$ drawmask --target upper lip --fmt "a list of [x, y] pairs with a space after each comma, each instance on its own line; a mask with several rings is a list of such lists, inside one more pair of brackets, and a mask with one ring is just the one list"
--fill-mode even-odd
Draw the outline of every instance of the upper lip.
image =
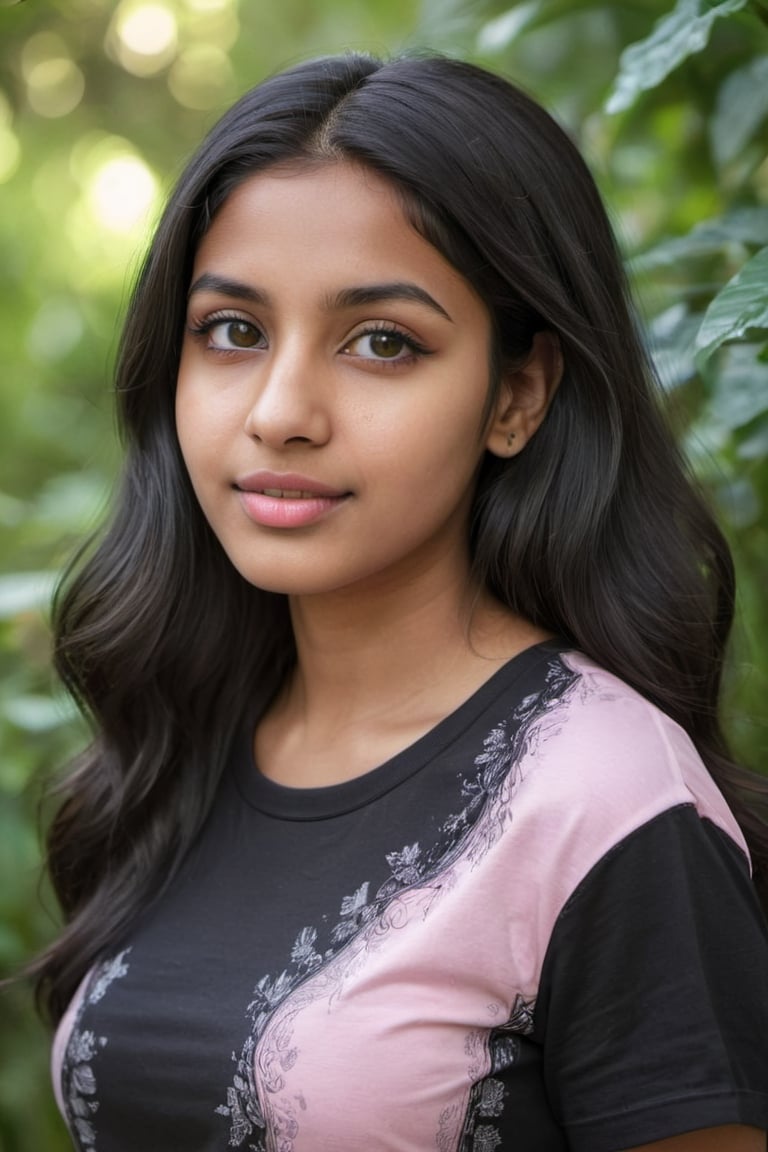
[[338, 489], [320, 482], [315, 479], [296, 473], [274, 473], [262, 470], [237, 479], [234, 484], [239, 490], [249, 492], [263, 492], [267, 490], [286, 491], [306, 493], [318, 497], [340, 497], [348, 495], [347, 491]]

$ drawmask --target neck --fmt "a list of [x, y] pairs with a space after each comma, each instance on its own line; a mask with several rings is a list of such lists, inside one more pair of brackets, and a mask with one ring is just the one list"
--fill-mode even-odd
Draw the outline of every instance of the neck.
[[466, 571], [447, 581], [444, 569], [395, 587], [380, 585], [365, 596], [341, 590], [331, 595], [297, 598], [290, 603], [298, 658], [296, 671], [285, 700], [307, 719], [320, 716], [329, 725], [394, 713], [406, 723], [416, 714], [448, 711], [518, 651], [543, 638], [543, 634], [471, 586]]
[[255, 733], [255, 757], [261, 771], [280, 783], [297, 786], [334, 784], [372, 769], [414, 742], [474, 693], [504, 662], [547, 635], [471, 587], [467, 566], [438, 564], [425, 571], [411, 570], [407, 579], [380, 578], [363, 591], [360, 586], [327, 594], [294, 598], [290, 605], [298, 658], [294, 673]]

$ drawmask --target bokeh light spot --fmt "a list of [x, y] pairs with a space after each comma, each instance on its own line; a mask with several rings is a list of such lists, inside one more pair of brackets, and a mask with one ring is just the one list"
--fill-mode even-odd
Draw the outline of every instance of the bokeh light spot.
[[233, 77], [231, 64], [226, 53], [220, 47], [199, 44], [188, 49], [179, 56], [169, 74], [168, 83], [172, 94], [179, 104], [190, 109], [203, 111], [225, 104], [231, 93]]
[[71, 57], [67, 44], [60, 35], [50, 32], [41, 32], [30, 36], [23, 46], [21, 53], [21, 68], [25, 81], [29, 82], [30, 72], [39, 64], [47, 60], [59, 58], [67, 59]]
[[188, 8], [196, 12], [214, 12], [223, 10], [232, 7], [234, 0], [185, 0]]
[[20, 163], [21, 149], [18, 139], [11, 129], [0, 124], [0, 183], [7, 182], [15, 173]]
[[177, 48], [178, 30], [175, 14], [163, 4], [155, 2], [136, 2], [132, 0], [124, 0], [118, 9], [108, 36], [108, 48], [124, 69], [137, 76], [148, 76], [160, 71], [174, 59]]
[[88, 204], [95, 218], [107, 229], [117, 232], [128, 232], [144, 221], [152, 208], [157, 194], [157, 181], [143, 160], [134, 155], [121, 155], [108, 160], [99, 168], [88, 189]]
[[118, 18], [117, 32], [122, 42], [129, 50], [138, 54], [153, 56], [165, 53], [170, 48], [175, 46], [177, 34], [175, 17], [170, 10], [158, 4], [148, 3], [122, 13]]
[[58, 118], [66, 115], [75, 109], [82, 99], [85, 91], [85, 80], [83, 74], [71, 58], [59, 56], [39, 61], [29, 69], [27, 77], [27, 96], [30, 105], [35, 112], [48, 118]]
[[235, 46], [240, 34], [240, 24], [236, 11], [232, 8], [222, 7], [217, 9], [202, 10], [191, 14], [188, 24], [191, 41], [199, 45], [213, 46], [226, 52]]
[[1, 88], [0, 91], [0, 126], [10, 126], [12, 122], [12, 112], [10, 102]]

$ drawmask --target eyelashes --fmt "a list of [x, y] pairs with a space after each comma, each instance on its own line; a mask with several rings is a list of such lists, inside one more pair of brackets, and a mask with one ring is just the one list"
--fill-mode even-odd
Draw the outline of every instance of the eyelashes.
[[[392, 365], [405, 362], [412, 362], [423, 356], [429, 355], [430, 351], [410, 334], [389, 323], [382, 322], [369, 325], [350, 339], [342, 350], [343, 354], [377, 362]], [[367, 354], [359, 346], [367, 344]]]
[[[235, 315], [223, 315], [217, 314], [209, 317], [199, 324], [190, 324], [187, 329], [193, 337], [206, 340], [206, 346], [211, 350], [226, 352], [251, 351], [266, 347], [265, 337], [258, 327], [251, 322]], [[218, 337], [214, 336], [220, 329], [221, 333]]]
[[[389, 321], [378, 321], [365, 325], [340, 347], [339, 353], [351, 359], [381, 367], [395, 367], [413, 363], [422, 357], [431, 355], [431, 351], [408, 332]], [[199, 323], [190, 323], [187, 328], [191, 336], [205, 343], [206, 350], [225, 356], [266, 350], [269, 346], [266, 336], [258, 325], [234, 313], [213, 313]]]

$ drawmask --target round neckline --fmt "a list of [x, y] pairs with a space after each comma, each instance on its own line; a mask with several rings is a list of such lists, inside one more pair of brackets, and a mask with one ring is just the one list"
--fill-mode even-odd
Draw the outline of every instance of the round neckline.
[[249, 726], [237, 741], [232, 770], [240, 796], [252, 807], [269, 816], [286, 820], [318, 820], [340, 816], [370, 804], [411, 777], [454, 741], [504, 692], [522, 675], [548, 656], [560, 653], [563, 645], [553, 640], [544, 640], [523, 650], [501, 666], [463, 702], [422, 736], [381, 764], [352, 779], [321, 787], [291, 787], [271, 780], [259, 771], [253, 756], [253, 733]]

